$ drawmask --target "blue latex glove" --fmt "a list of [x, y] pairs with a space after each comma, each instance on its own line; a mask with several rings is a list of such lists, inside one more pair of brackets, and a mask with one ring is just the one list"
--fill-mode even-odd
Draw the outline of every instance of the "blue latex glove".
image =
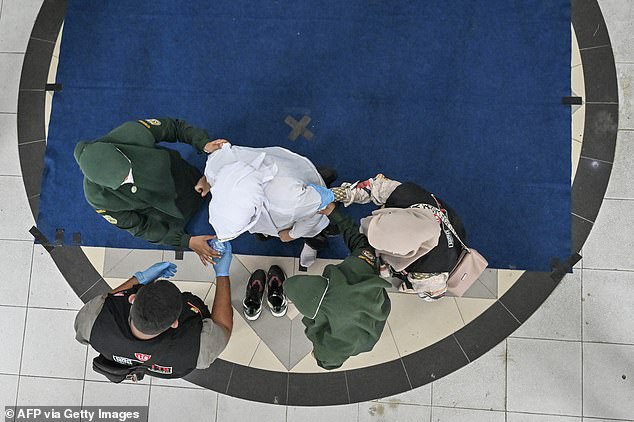
[[144, 285], [149, 283], [159, 278], [169, 278], [173, 276], [176, 272], [177, 267], [176, 264], [169, 262], [160, 262], [153, 265], [144, 271], [137, 272], [133, 275], [136, 277], [140, 284]]
[[232, 259], [232, 247], [230, 242], [224, 242], [225, 248], [224, 252], [222, 253], [222, 257], [213, 265], [216, 275], [216, 277], [221, 276], [229, 276], [229, 270]]
[[307, 186], [311, 187], [316, 190], [319, 194], [321, 198], [321, 202], [319, 210], [323, 210], [330, 203], [334, 202], [335, 198], [334, 193], [329, 189], [325, 187], [312, 184], [308, 184]]

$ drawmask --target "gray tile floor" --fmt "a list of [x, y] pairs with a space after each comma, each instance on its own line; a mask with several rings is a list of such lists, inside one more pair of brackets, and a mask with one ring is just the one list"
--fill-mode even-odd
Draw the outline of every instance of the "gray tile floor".
[[632, 83], [634, 75], [634, 2], [627, 0], [599, 0], [612, 38], [619, 78], [621, 104], [616, 159], [606, 200], [584, 251], [582, 263], [566, 278], [534, 316], [508, 339], [473, 363], [434, 383], [400, 395], [372, 402], [326, 408], [283, 407], [248, 402], [201, 389], [182, 381], [152, 380], [139, 385], [115, 385], [97, 380], [86, 368], [91, 352], [73, 340], [72, 321], [80, 304], [65, 284], [61, 275], [39, 247], [33, 247], [28, 230], [33, 224], [17, 161], [16, 111], [19, 76], [29, 34], [42, 0], [0, 0], [0, 193], [0, 252], [4, 259], [0, 298], [0, 406], [18, 404], [82, 405], [132, 404], [149, 406], [150, 421], [156, 422], [189, 419], [221, 422], [261, 420], [270, 421], [457, 421], [558, 422], [634, 420], [634, 259], [631, 251], [634, 245], [634, 185], [631, 181], [634, 173], [634, 117]]

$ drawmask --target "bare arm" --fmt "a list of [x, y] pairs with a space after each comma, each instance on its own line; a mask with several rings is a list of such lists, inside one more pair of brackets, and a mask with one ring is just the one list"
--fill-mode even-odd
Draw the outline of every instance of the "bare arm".
[[211, 312], [211, 319], [217, 324], [225, 328], [230, 336], [233, 326], [233, 309], [231, 303], [230, 281], [229, 276], [218, 276], [216, 279], [216, 290]]

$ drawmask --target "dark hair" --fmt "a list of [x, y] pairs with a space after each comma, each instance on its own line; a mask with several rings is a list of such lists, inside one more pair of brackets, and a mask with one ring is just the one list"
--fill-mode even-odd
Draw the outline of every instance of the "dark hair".
[[130, 317], [132, 322], [137, 329], [143, 333], [149, 335], [157, 335], [168, 329], [179, 317], [182, 309], [182, 300], [180, 291], [174, 284], [166, 280], [157, 280], [140, 288], [130, 310]]

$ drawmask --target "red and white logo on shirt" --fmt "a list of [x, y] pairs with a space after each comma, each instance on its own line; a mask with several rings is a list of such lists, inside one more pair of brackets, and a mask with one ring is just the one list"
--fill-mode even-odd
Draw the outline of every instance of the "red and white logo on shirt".
[[146, 362], [151, 359], [151, 355], [140, 353], [135, 353], [135, 357], [140, 361], [142, 362]]

